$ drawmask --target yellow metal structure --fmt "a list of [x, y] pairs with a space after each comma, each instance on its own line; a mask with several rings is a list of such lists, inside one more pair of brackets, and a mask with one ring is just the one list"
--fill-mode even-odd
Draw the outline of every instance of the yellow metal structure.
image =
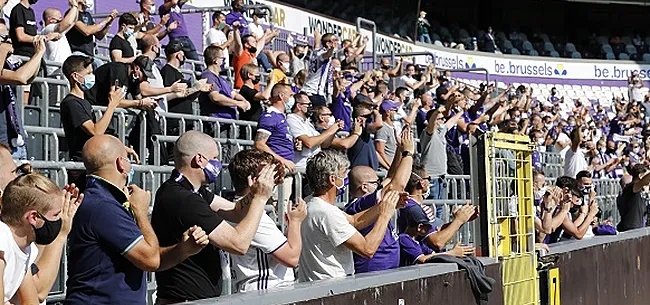
[[536, 258], [534, 246], [535, 240], [534, 217], [535, 218], [532, 169], [532, 154], [535, 148], [530, 142], [529, 137], [502, 133], [488, 133], [484, 135], [485, 160], [485, 179], [487, 207], [487, 229], [488, 243], [488, 253], [482, 254], [492, 257], [497, 257], [502, 261], [503, 273], [504, 305], [510, 305], [539, 304], [539, 288]]
[[548, 276], [549, 298], [549, 305], [560, 305], [560, 279], [559, 268], [553, 268], [548, 270], [549, 278]]

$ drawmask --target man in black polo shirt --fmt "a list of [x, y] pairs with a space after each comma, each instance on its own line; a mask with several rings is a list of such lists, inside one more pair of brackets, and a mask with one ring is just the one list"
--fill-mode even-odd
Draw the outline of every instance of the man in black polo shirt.
[[[140, 94], [139, 85], [142, 80], [146, 79], [145, 71], [141, 67], [134, 63], [128, 64], [117, 62], [112, 62], [103, 65], [95, 70], [96, 81], [96, 85], [89, 90], [87, 98], [93, 105], [104, 106], [108, 105], [108, 98], [110, 91], [113, 86], [118, 86], [126, 94], [130, 94], [130, 99], [122, 99], [118, 107], [122, 108], [156, 108], [157, 104], [153, 99], [149, 98], [142, 99]], [[137, 57], [134, 62], [138, 61]]]
[[119, 19], [119, 30], [110, 42], [109, 48], [111, 60], [115, 62], [131, 63], [135, 58], [135, 51], [127, 39], [128, 39], [135, 34], [135, 27], [138, 23], [134, 16], [129, 13], [123, 13]]
[[650, 175], [648, 171], [648, 166], [643, 164], [637, 164], [632, 167], [629, 173], [632, 177], [632, 182], [626, 185], [623, 189], [621, 194], [617, 199], [617, 207], [621, 216], [621, 220], [617, 226], [617, 230], [621, 232], [644, 227], [646, 223], [645, 217], [647, 212], [645, 201], [642, 196], [642, 194], [644, 187], [650, 185]]
[[[31, 7], [29, 0], [20, 0], [22, 1], [13, 7], [10, 16], [10, 27], [9, 34], [11, 38], [14, 50], [13, 54], [30, 57], [35, 53], [34, 42], [39, 35], [37, 35], [37, 31], [36, 20], [34, 11]], [[50, 33], [45, 36], [46, 41], [51, 40], [57, 40], [61, 37], [61, 33]]]
[[[84, 55], [93, 57], [95, 53], [95, 45], [94, 38], [99, 39], [103, 39], [106, 35], [113, 21], [118, 16], [118, 11], [114, 9], [109, 16], [99, 23], [96, 24], [90, 12], [92, 9], [91, 3], [87, 3], [86, 0], [77, 0], [80, 7], [78, 19], [75, 23], [73, 28], [66, 34], [73, 54], [78, 55]], [[100, 60], [94, 56], [93, 67], [95, 70], [104, 63]]]
[[[175, 267], [165, 271], [156, 272], [158, 304], [166, 304], [215, 297], [221, 294], [221, 272], [219, 248], [232, 253], [243, 255], [248, 249], [259, 225], [267, 200], [271, 197], [275, 173], [274, 166], [267, 166], [261, 169], [258, 177], [248, 177], [254, 182], [250, 194], [243, 198], [243, 203], [233, 210], [233, 203], [213, 194], [205, 185], [216, 181], [222, 166], [217, 159], [217, 145], [211, 137], [198, 131], [187, 131], [175, 143], [175, 168], [171, 177], [158, 189], [152, 214], [152, 225], [162, 248], [178, 243], [179, 236], [192, 225], [198, 225], [209, 234], [210, 245], [196, 255], [185, 260]], [[234, 227], [224, 221], [240, 222]]]

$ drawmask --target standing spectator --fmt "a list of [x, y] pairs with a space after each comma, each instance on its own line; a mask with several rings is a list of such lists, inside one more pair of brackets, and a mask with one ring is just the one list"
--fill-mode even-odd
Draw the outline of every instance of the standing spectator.
[[213, 25], [206, 34], [205, 47], [212, 45], [219, 47], [224, 50], [224, 68], [230, 67], [230, 52], [229, 50], [231, 45], [234, 40], [234, 33], [231, 31], [227, 38], [225, 32], [228, 27], [225, 22], [225, 16], [222, 12], [218, 11], [212, 15], [212, 21]]
[[379, 111], [382, 115], [383, 127], [375, 132], [375, 148], [379, 157], [379, 164], [386, 169], [390, 168], [390, 163], [391, 165], [397, 149], [397, 134], [401, 132], [401, 130], [396, 130], [393, 124], [394, 118], [397, 114], [397, 110], [399, 105], [390, 100], [384, 100], [381, 104]]
[[[298, 36], [302, 39], [289, 40], [294, 42], [295, 46], [291, 47], [289, 50], [289, 54], [291, 58], [291, 68], [290, 70], [291, 74], [297, 76], [298, 72], [307, 69], [306, 63], [307, 55], [310, 51], [308, 44], [307, 38], [303, 36]], [[316, 33], [314, 35], [316, 38]]]
[[78, 19], [75, 23], [74, 26], [66, 35], [70, 45], [73, 55], [84, 55], [93, 58], [93, 69], [96, 69], [104, 63], [100, 60], [95, 56], [95, 43], [94, 39], [103, 39], [108, 32], [112, 23], [118, 15], [118, 11], [114, 9], [109, 16], [105, 18], [102, 22], [95, 24], [94, 19], [89, 11], [92, 9], [90, 0], [78, 0], [78, 5], [80, 6], [80, 10], [78, 14]]
[[264, 32], [264, 28], [262, 27], [262, 23], [264, 23], [264, 18], [268, 15], [265, 11], [258, 8], [255, 8], [252, 15], [253, 21], [253, 22], [248, 24], [248, 34], [252, 35], [259, 39], [263, 36]]
[[[306, 204], [302, 199], [298, 199], [296, 205], [291, 207], [287, 215], [287, 237], [279, 230], [274, 220], [264, 212], [249, 249], [244, 255], [231, 255], [231, 263], [233, 270], [235, 291], [242, 292], [287, 286], [295, 281], [293, 269], [297, 266], [302, 247], [301, 232], [301, 224], [306, 216]], [[236, 197], [243, 198], [250, 194], [252, 185], [248, 179], [258, 177], [260, 168], [276, 163], [272, 155], [258, 150], [246, 150], [237, 153], [229, 163], [228, 168], [236, 193]]]
[[135, 51], [128, 40], [135, 34], [135, 27], [138, 23], [134, 16], [129, 13], [125, 13], [120, 16], [118, 24], [120, 29], [112, 39], [109, 46], [111, 60], [114, 62], [131, 63], [135, 58]]
[[219, 118], [234, 119], [238, 119], [238, 114], [237, 107], [243, 111], [248, 111], [251, 107], [250, 103], [242, 96], [238, 93], [232, 90], [230, 83], [224, 77], [220, 75], [221, 66], [225, 58], [223, 50], [218, 47], [212, 45], [207, 47], [204, 53], [204, 60], [207, 68], [201, 74], [201, 79], [207, 79], [208, 84], [213, 84], [212, 92], [206, 93], [202, 93], [199, 98], [199, 102], [201, 110], [201, 115], [211, 116]]
[[[32, 1], [26, 0], [22, 0], [14, 6], [11, 12], [10, 21], [9, 33], [13, 46], [13, 54], [29, 57], [33, 56], [35, 52], [35, 43], [38, 37], [35, 14], [33, 8], [31, 7]], [[46, 41], [53, 40], [57, 40], [61, 38], [61, 34], [57, 32], [46, 34], [44, 37]]]
[[303, 92], [307, 93], [314, 106], [327, 105], [327, 101], [326, 96], [332, 93], [333, 87], [333, 73], [340, 72], [340, 60], [333, 60], [334, 53], [338, 45], [338, 39], [334, 34], [328, 33], [322, 36], [321, 41], [322, 48], [311, 53], [308, 66], [309, 72], [303, 88]]
[[639, 75], [638, 71], [632, 71], [631, 75], [628, 79], [628, 94], [630, 102], [641, 102], [644, 100], [642, 90], [640, 89], [644, 87], [643, 82]]
[[646, 222], [645, 217], [647, 212], [646, 203], [642, 195], [643, 189], [650, 184], [650, 174], [648, 174], [648, 167], [644, 164], [637, 164], [630, 169], [629, 173], [632, 178], [632, 182], [624, 186], [621, 194], [617, 199], [617, 207], [622, 219], [617, 226], [617, 230], [621, 232], [644, 227]]
[[419, 108], [415, 119], [417, 135], [421, 135], [423, 131], [428, 123], [426, 116], [429, 111], [433, 109], [434, 105], [433, 96], [429, 93], [423, 93], [420, 98], [421, 102], [421, 107]]
[[69, 158], [74, 161], [82, 161], [82, 150], [85, 144], [92, 136], [104, 134], [109, 126], [114, 112], [122, 99], [121, 89], [117, 88], [113, 88], [109, 92], [107, 109], [99, 120], [93, 115], [92, 106], [85, 98], [85, 92], [91, 89], [95, 84], [95, 76], [92, 72], [92, 58], [79, 55], [73, 55], [65, 60], [62, 67], [63, 73], [69, 82], [70, 92], [61, 102], [60, 108], [61, 116], [61, 123], [64, 129], [67, 141], [69, 154]]
[[[347, 155], [352, 167], [359, 166], [367, 166], [377, 170], [379, 167], [378, 155], [371, 136], [381, 128], [383, 128], [383, 122], [382, 117], [378, 110], [373, 107], [371, 111], [370, 106], [363, 104], [359, 104], [354, 107], [352, 115], [355, 120], [355, 123], [360, 125], [363, 129], [358, 139], [353, 146], [348, 149]], [[362, 95], [357, 95], [358, 97]]]
[[[169, 31], [168, 35], [171, 43], [176, 42], [180, 43], [185, 54], [189, 58], [193, 60], [199, 60], [199, 55], [192, 41], [189, 37], [189, 33], [187, 28], [187, 24], [184, 19], [184, 15], [181, 13], [181, 9], [189, 0], [164, 0], [164, 4], [159, 9], [159, 14], [161, 18], [168, 13], [170, 17], [166, 25]], [[178, 25], [175, 29], [172, 25], [172, 23], [177, 23]]]
[[430, 23], [427, 21], [426, 16], [427, 13], [424, 11], [420, 11], [419, 16], [417, 23], [417, 27], [418, 41], [421, 42], [427, 43], [431, 44], [431, 39], [429, 35], [429, 33]]
[[[151, 16], [156, 14], [156, 8], [154, 0], [140, 0], [140, 12], [135, 16], [138, 22], [136, 28], [136, 32], [140, 35], [148, 34], [156, 36], [159, 40], [164, 38], [169, 32], [177, 28], [179, 25], [178, 21], [171, 22], [167, 28], [163, 29], [167, 24], [170, 18], [170, 14], [162, 15], [161, 20], [158, 24], [154, 23]], [[141, 36], [136, 38], [141, 39]]]
[[[263, 51], [264, 46], [280, 33], [279, 32], [267, 30], [262, 38], [258, 39], [251, 35], [241, 35], [240, 32], [242, 28], [238, 21], [233, 25], [234, 31], [234, 43], [232, 51], [234, 55], [233, 61], [233, 65], [235, 76], [235, 89], [240, 89], [243, 84], [243, 81], [240, 76], [241, 67], [246, 64], [259, 62], [264, 65], [264, 60], [269, 61]], [[269, 62], [265, 69], [269, 73], [272, 67]], [[259, 90], [259, 86], [255, 88]]]
[[415, 65], [411, 64], [407, 64], [406, 68], [403, 75], [399, 79], [394, 88], [404, 87], [408, 88], [411, 92], [418, 89], [428, 82], [429, 82], [428, 76], [430, 75], [428, 69], [423, 75], [419, 81], [414, 78], [416, 74], [416, 70]]
[[106, 304], [146, 304], [146, 292], [147, 288], [145, 272], [171, 268], [188, 257], [199, 252], [206, 244], [205, 232], [196, 226], [179, 233], [178, 242], [161, 248], [150, 223], [148, 214], [151, 197], [150, 193], [130, 184], [133, 176], [133, 167], [130, 163], [125, 147], [118, 139], [107, 135], [99, 135], [88, 140], [83, 151], [84, 164], [89, 176], [85, 192], [84, 204], [78, 209], [69, 239], [68, 274], [66, 304], [87, 304], [95, 302]]
[[583, 128], [579, 127], [575, 128], [571, 131], [571, 140], [570, 149], [566, 153], [565, 157], [564, 174], [569, 177], [575, 178], [578, 172], [588, 169], [588, 163], [587, 163], [585, 154], [582, 147], [583, 139], [582, 129]]
[[[45, 26], [42, 31], [42, 35], [47, 35], [51, 33], [58, 33], [62, 36], [57, 40], [50, 40], [46, 42], [45, 60], [62, 63], [73, 54], [72, 53], [66, 34], [73, 27], [75, 22], [78, 18], [78, 5], [76, 0], [69, 0], [70, 9], [63, 18], [59, 9], [52, 8], [48, 8], [43, 11], [43, 21]], [[58, 68], [50, 66], [47, 66], [46, 76], [53, 76]]]
[[223, 220], [226, 207], [233, 210], [233, 204], [212, 193], [206, 186], [216, 181], [221, 170], [221, 164], [218, 159], [218, 148], [213, 138], [198, 131], [188, 131], [178, 138], [174, 146], [175, 168], [171, 176], [157, 191], [152, 216], [152, 225], [163, 249], [183, 241], [185, 232], [195, 225], [208, 232], [208, 239], [211, 246], [206, 247], [193, 257], [175, 257], [169, 252], [170, 258], [174, 258], [177, 265], [166, 268], [160, 268], [156, 273], [158, 304], [167, 304], [216, 297], [221, 294], [221, 269], [219, 249], [235, 254], [242, 255], [246, 254], [259, 227], [265, 204], [270, 196], [273, 188], [275, 171], [273, 166], [268, 165], [261, 169], [258, 176], [249, 178], [254, 182], [250, 187], [250, 193], [239, 201], [237, 209], [242, 212], [243, 206], [245, 211], [234, 217], [238, 224], [234, 226]]
[[[15, 85], [27, 85], [35, 76], [38, 72], [45, 49], [45, 42], [43, 38], [38, 38], [36, 42], [35, 54], [25, 63], [17, 69], [9, 69], [14, 67], [4, 65], [0, 72], [0, 94], [2, 94], [3, 102], [0, 106], [0, 111], [6, 114], [0, 116], [0, 144], [3, 144], [10, 148], [10, 152], [15, 159], [27, 160], [27, 148], [26, 143], [27, 135], [25, 132], [21, 114], [17, 105]], [[13, 50], [11, 44], [5, 42], [0, 44], [0, 62], [4, 64]]]
[[498, 51], [498, 46], [497, 48], [496, 43], [492, 28], [492, 26], [488, 27], [487, 31], [484, 37], [483, 38], [483, 46], [482, 51], [486, 52], [495, 53]]
[[313, 113], [311, 102], [305, 93], [299, 93], [294, 95], [295, 103], [293, 108], [293, 112], [287, 115], [287, 122], [294, 140], [302, 143], [302, 150], [295, 152], [293, 161], [297, 167], [305, 167], [307, 163], [307, 159], [320, 151], [322, 146], [324, 150], [331, 145], [336, 133], [344, 127], [343, 122], [339, 120], [322, 133], [319, 133], [311, 122], [311, 118]]
[[[298, 281], [303, 282], [334, 278], [341, 278], [354, 273], [353, 252], [370, 259], [376, 252], [385, 235], [388, 224], [393, 214], [400, 196], [397, 191], [391, 191], [384, 194], [382, 200], [366, 213], [360, 213], [353, 216], [348, 215], [339, 209], [335, 204], [338, 190], [342, 190], [345, 186], [345, 181], [350, 163], [343, 155], [333, 150], [326, 150], [318, 153], [309, 160], [307, 166], [307, 178], [314, 195], [308, 203], [308, 210], [307, 217], [302, 225], [303, 250], [300, 256], [300, 267], [298, 271]], [[355, 227], [366, 227], [374, 222], [372, 230], [364, 237]], [[369, 213], [375, 217], [360, 217]]]
[[244, 84], [239, 92], [246, 100], [250, 102], [251, 108], [247, 111], [240, 114], [240, 120], [243, 120], [257, 122], [259, 119], [263, 111], [262, 102], [267, 101], [269, 98], [274, 84], [271, 78], [268, 79], [268, 82], [264, 90], [260, 92], [254, 87], [259, 83], [261, 78], [258, 66], [251, 64], [247, 64], [242, 67], [241, 74]]
[[594, 218], [598, 212], [598, 205], [596, 204], [595, 191], [591, 190], [588, 204], [582, 204], [581, 198], [584, 196], [578, 188], [577, 183], [575, 179], [567, 176], [563, 176], [556, 179], [556, 186], [564, 190], [564, 196], [568, 197], [571, 201], [570, 206], [571, 209], [578, 209], [579, 213], [575, 217], [570, 213], [565, 217], [560, 227], [550, 234], [547, 239], [549, 243], [555, 243], [565, 239], [575, 239], [580, 240], [587, 236], [587, 232], [592, 229], [591, 225]]
[[[241, 35], [244, 36], [249, 34], [248, 23], [248, 19], [242, 14], [245, 12], [244, 5], [244, 0], [234, 0], [231, 5], [232, 7], [231, 11], [226, 16], [226, 21], [225, 19], [226, 24], [234, 28], [239, 26], [241, 29]], [[237, 21], [237, 26], [234, 25]]]

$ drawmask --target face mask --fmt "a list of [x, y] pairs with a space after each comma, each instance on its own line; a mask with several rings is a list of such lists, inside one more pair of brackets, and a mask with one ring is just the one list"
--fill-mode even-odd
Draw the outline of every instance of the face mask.
[[217, 25], [217, 29], [219, 30], [223, 30], [226, 26], [226, 23], [220, 23]]
[[542, 200], [543, 197], [546, 193], [546, 187], [543, 187], [535, 193], [535, 200]]
[[306, 115], [309, 119], [310, 118], [313, 116], [313, 109], [310, 105], [308, 108], [307, 106]]
[[156, 12], [156, 8], [154, 3], [150, 8], [149, 11], [150, 14], [155, 14]]
[[591, 190], [591, 187], [593, 186], [585, 186], [582, 190], [583, 195], [589, 195]]
[[553, 124], [551, 123], [549, 124], [545, 124], [546, 129], [550, 130], [551, 129], [553, 128]]
[[570, 126], [572, 127], [576, 125], [576, 122], [574, 121], [569, 121], [569, 126]]
[[132, 184], [135, 171], [134, 170], [134, 169], [132, 165], [131, 168], [128, 174], [127, 175], [127, 180], [126, 184], [127, 186]]
[[222, 165], [220, 161], [215, 159], [211, 159], [213, 160], [209, 160], [207, 165], [203, 168], [203, 170], [206, 176], [207, 180], [209, 184], [214, 183], [215, 183], [219, 174], [222, 169]]
[[400, 121], [401, 117], [397, 114], [393, 114], [392, 119], [394, 121]]
[[80, 86], [82, 90], [90, 90], [95, 84], [95, 76], [94, 74], [84, 75], [84, 81], [80, 83]]
[[628, 167], [630, 163], [628, 162], [630, 161], [625, 161], [623, 164], [624, 167]]
[[335, 184], [335, 186], [337, 190], [337, 196], [342, 196], [345, 191], [349, 182], [347, 177], [343, 179], [337, 176], [336, 178], [338, 179], [342, 179], [343, 180], [343, 184], [340, 187]]
[[124, 34], [125, 38], [129, 38], [130, 37], [134, 34], [134, 30], [129, 28], [128, 28], [124, 30]]
[[294, 97], [290, 97], [286, 103], [285, 104], [285, 111], [286, 113], [290, 113], [295, 103], [295, 101]]
[[35, 243], [41, 245], [47, 245], [54, 241], [54, 240], [58, 235], [60, 231], [62, 223], [62, 220], [60, 219], [56, 221], [51, 221], [47, 219], [39, 213], [40, 217], [44, 220], [44, 224], [41, 228], [37, 228], [32, 225], [35, 233]]
[[257, 48], [255, 47], [249, 47], [248, 50], [250, 53], [255, 53], [257, 52]]
[[544, 138], [538, 138], [537, 140], [537, 144], [540, 146], [544, 144], [545, 140]]
[[327, 124], [327, 128], [331, 127], [335, 122], [335, 118], [332, 116], [331, 115], [328, 119]]
[[33, 5], [37, 3], [39, 1], [37, 0], [30, 0], [28, 1], [30, 5]]
[[639, 154], [640, 150], [640, 148], [636, 147], [632, 149], [632, 152], [636, 154]]
[[430, 187], [426, 187], [428, 188], [424, 188], [427, 190], [423, 193], [422, 192], [422, 197], [423, 199], [427, 199], [430, 195]]
[[339, 72], [341, 71], [341, 68], [339, 67], [335, 67], [333, 70], [338, 73]]
[[289, 71], [290, 69], [290, 63], [285, 62], [283, 63], [282, 63], [281, 67], [282, 65], [282, 67], [285, 71]]
[[598, 150], [602, 153], [604, 153], [608, 150], [604, 147], [602, 147]]
[[93, 10], [94, 6], [94, 0], [85, 0], [85, 4], [86, 10], [87, 11]]
[[443, 133], [445, 129], [445, 128], [444, 124], [442, 124], [438, 127], [438, 131], [441, 133]]
[[259, 75], [258, 77], [253, 78], [252, 81], [254, 85], [258, 84], [260, 81]]
[[519, 123], [521, 119], [521, 117], [516, 117], [514, 118], [515, 122]]

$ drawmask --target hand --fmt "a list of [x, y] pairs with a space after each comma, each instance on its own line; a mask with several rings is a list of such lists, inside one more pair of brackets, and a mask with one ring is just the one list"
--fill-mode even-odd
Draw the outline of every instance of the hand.
[[134, 150], [132, 147], [124, 146], [125, 149], [128, 155], [133, 157], [135, 164], [140, 164], [140, 160], [138, 155]]
[[273, 30], [272, 33], [271, 37], [275, 37], [279, 36], [280, 32], [277, 28], [276, 30]]
[[37, 35], [33, 42], [33, 44], [35, 47], [35, 54], [44, 54], [46, 49], [46, 47], [45, 43], [46, 39], [45, 37], [41, 35]]
[[247, 101], [240, 101], [238, 107], [239, 108], [243, 110], [244, 112], [250, 110], [251, 106], [249, 102]]
[[474, 254], [475, 248], [470, 246], [462, 246], [461, 247], [460, 242], [457, 242], [454, 247], [450, 250], [445, 253], [457, 257], [463, 257]]
[[118, 15], [119, 14], [117, 10], [115, 9], [113, 9], [110, 14], [109, 17], [111, 20], [111, 21], [115, 19]]
[[[231, 30], [228, 34], [227, 40], [228, 42], [232, 42], [234, 39], [234, 32], [232, 31]], [[293, 52], [293, 49], [289, 50], [292, 52]]]
[[587, 214], [589, 211], [589, 205], [585, 204], [582, 204], [580, 207], [580, 214]]
[[589, 204], [588, 207], [588, 214], [590, 217], [594, 217], [598, 212], [599, 208], [596, 202], [594, 200], [594, 202]]
[[475, 213], [475, 207], [469, 203], [462, 206], [458, 207], [457, 207], [453, 213], [454, 216], [454, 220], [458, 219], [462, 224], [467, 223], [470, 219]]
[[76, 0], [68, 0], [68, 4], [71, 8], [72, 7], [78, 6], [78, 1]]
[[164, 26], [165, 25], [167, 24], [170, 19], [170, 14], [166, 14], [161, 17], [160, 25]]
[[407, 124], [402, 131], [401, 135], [401, 139], [400, 143], [403, 151], [408, 151], [414, 154], [416, 152], [415, 149], [415, 141], [414, 141], [412, 128], [408, 125]]
[[241, 25], [242, 24], [238, 21], [234, 21], [236, 22], [233, 22], [232, 27], [236, 29], [239, 29]]
[[[295, 205], [296, 206], [290, 206], [287, 214], [288, 214], [289, 223], [300, 223], [305, 219], [307, 215], [307, 211], [306, 204], [304, 200], [300, 198], [298, 198]], [[291, 202], [289, 202], [290, 204], [291, 205]]]
[[170, 23], [168, 27], [167, 28], [168, 31], [172, 31], [176, 29], [180, 26], [180, 22], [178, 21], [173, 21], [175, 22]]
[[392, 216], [394, 212], [401, 197], [400, 192], [394, 191], [387, 192], [389, 193], [383, 195], [380, 204], [380, 215], [388, 216]]
[[345, 128], [345, 124], [343, 120], [337, 120], [335, 124], [332, 124], [334, 125], [332, 126], [337, 128], [337, 131], [340, 131], [344, 129]]
[[420, 98], [417, 98], [413, 100], [412, 104], [412, 108], [419, 108], [422, 104], [422, 103]]
[[363, 43], [367, 43], [369, 40], [368, 36], [364, 36], [362, 40]]
[[362, 119], [360, 118], [356, 118], [354, 124], [353, 134], [354, 133], [358, 134], [360, 135], [362, 133], [363, 129]]
[[205, 247], [209, 244], [209, 240], [208, 235], [200, 226], [193, 226], [183, 233], [182, 239], [179, 245], [182, 249], [181, 253], [184, 253], [189, 256], [197, 254]]
[[550, 249], [547, 244], [543, 243], [536, 243], [535, 246], [536, 249], [542, 249], [546, 251], [548, 253], [550, 253]]
[[289, 170], [289, 172], [294, 173], [296, 172], [296, 166], [293, 162], [289, 160], [284, 159], [283, 158], [282, 163], [287, 170]]
[[65, 186], [62, 192], [63, 202], [62, 208], [60, 213], [62, 222], [60, 231], [59, 236], [67, 237], [71, 230], [73, 219], [78, 209], [84, 198], [84, 194], [80, 194], [79, 189], [73, 184]]
[[259, 196], [267, 200], [271, 197], [273, 189], [275, 185], [275, 165], [266, 165], [260, 172], [257, 178], [253, 179], [249, 176], [249, 184], [252, 184], [251, 189], [251, 193], [255, 196]]
[[172, 92], [180, 92], [185, 90], [186, 88], [187, 90], [187, 85], [185, 82], [181, 82], [181, 80], [178, 80], [172, 84], [171, 87]]
[[155, 109], [158, 105], [158, 103], [152, 98], [148, 97], [141, 100], [142, 104], [142, 106], [140, 107], [144, 108]]
[[131, 209], [133, 210], [136, 215], [148, 216], [148, 210], [151, 199], [151, 194], [149, 191], [145, 191], [136, 185], [132, 184], [125, 188], [125, 193], [129, 195], [127, 195], [127, 200], [130, 204]]
[[121, 87], [117, 86], [111, 86], [111, 88], [109, 92], [109, 99], [108, 97], [109, 102], [108, 106], [111, 107], [117, 108], [120, 103], [123, 99], [123, 93]]
[[13, 48], [12, 44], [8, 43], [0, 43], [0, 54], [6, 54], [7, 57], [13, 53]]

